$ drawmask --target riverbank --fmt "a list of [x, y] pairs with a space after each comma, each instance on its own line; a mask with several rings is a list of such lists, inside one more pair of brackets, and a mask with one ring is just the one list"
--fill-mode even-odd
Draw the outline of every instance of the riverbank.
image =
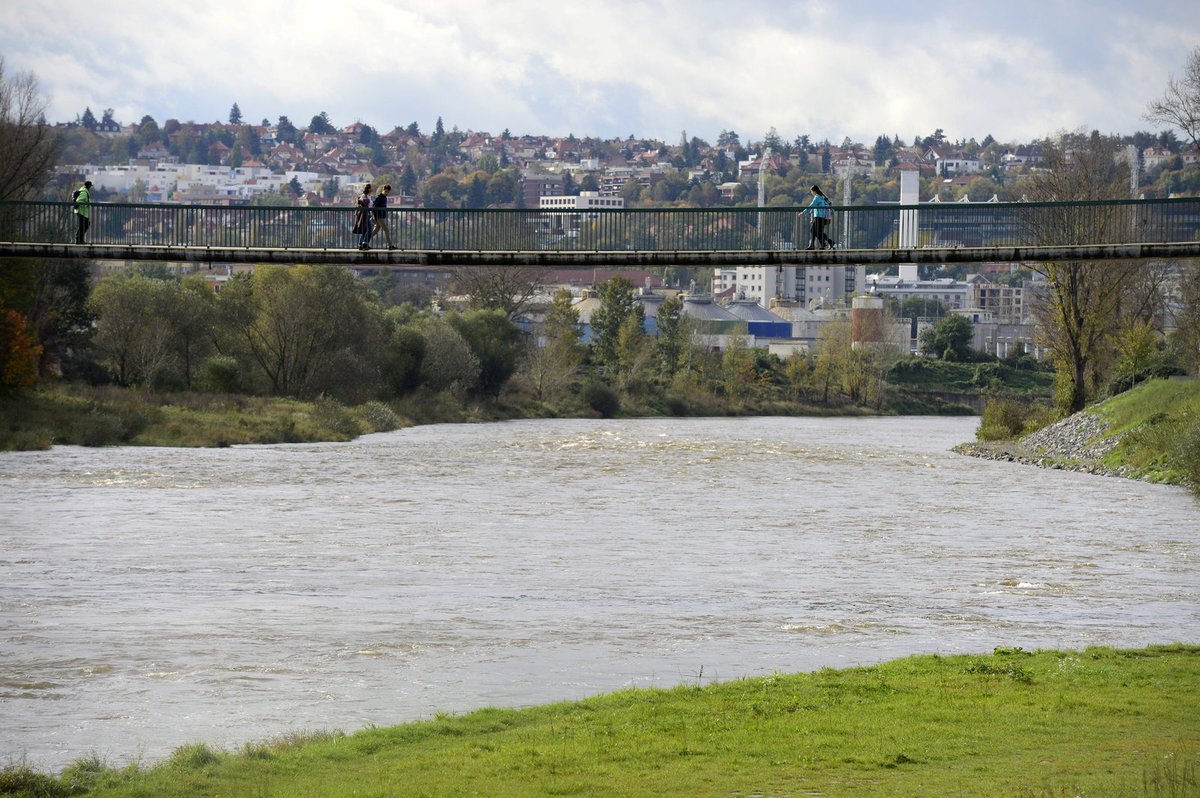
[[0, 450], [45, 450], [56, 444], [93, 446], [126, 445], [220, 447], [231, 445], [345, 441], [367, 434], [418, 425], [542, 418], [934, 415], [970, 415], [981, 411], [989, 396], [1003, 395], [1027, 402], [1047, 400], [1052, 374], [998, 363], [949, 363], [915, 358], [890, 368], [881, 398], [866, 405], [830, 394], [822, 402], [809, 390], [781, 390], [774, 378], [765, 381], [775, 388], [731, 397], [704, 383], [684, 380], [668, 392], [643, 392], [633, 399], [600, 382], [590, 382], [556, 402], [541, 401], [518, 387], [484, 399], [420, 389], [397, 399], [348, 406], [325, 396], [311, 401], [259, 395], [171, 392], [49, 381], [28, 394], [0, 401]]
[[953, 451], [963, 455], [1048, 468], [1182, 485], [1200, 494], [1200, 380], [1159, 379], [1145, 382], [1130, 390], [1017, 439], [967, 442], [955, 446]]
[[0, 772], [0, 794], [51, 796], [261, 796], [444, 795], [535, 796], [557, 794], [623, 796], [777, 795], [872, 796], [930, 795], [1115, 796], [1197, 795], [1200, 790], [1200, 743], [1195, 734], [1194, 708], [1200, 701], [1200, 646], [1175, 644], [1134, 650], [1037, 651], [998, 648], [990, 655], [908, 657], [874, 666], [745, 679], [704, 686], [628, 690], [583, 700], [517, 710], [495, 708], [352, 734], [324, 731], [219, 751], [199, 742], [179, 748], [169, 760], [151, 767], [108, 768], [95, 756], [79, 760], [56, 777], [13, 765]]

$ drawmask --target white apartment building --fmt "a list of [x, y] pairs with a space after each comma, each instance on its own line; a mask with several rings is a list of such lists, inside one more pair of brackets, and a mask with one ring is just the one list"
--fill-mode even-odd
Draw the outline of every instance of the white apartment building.
[[803, 307], [824, 307], [847, 306], [853, 294], [866, 292], [866, 267], [862, 265], [834, 265], [830, 266], [741, 266], [734, 268], [716, 268], [713, 277], [714, 293], [719, 294], [730, 290], [769, 309], [774, 301], [798, 303]]
[[541, 215], [541, 231], [546, 234], [576, 237], [585, 221], [598, 218], [599, 214], [588, 211], [605, 210], [616, 210], [624, 208], [624, 198], [617, 196], [603, 196], [600, 192], [585, 191], [576, 196], [544, 196], [539, 199], [540, 210], [560, 212]]

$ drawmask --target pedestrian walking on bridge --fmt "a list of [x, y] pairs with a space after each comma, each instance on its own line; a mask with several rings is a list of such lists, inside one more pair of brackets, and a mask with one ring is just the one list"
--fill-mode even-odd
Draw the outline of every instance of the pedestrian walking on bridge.
[[90, 213], [91, 197], [90, 192], [93, 185], [91, 181], [85, 181], [81, 187], [73, 193], [74, 210], [77, 220], [76, 244], [84, 244], [86, 235], [90, 226]]

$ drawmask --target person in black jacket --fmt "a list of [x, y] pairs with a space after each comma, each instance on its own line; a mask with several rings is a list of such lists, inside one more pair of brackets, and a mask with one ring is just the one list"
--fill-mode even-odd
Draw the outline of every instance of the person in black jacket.
[[382, 230], [386, 238], [388, 250], [392, 250], [396, 248], [393, 243], [388, 225], [386, 208], [388, 195], [390, 194], [391, 188], [390, 183], [382, 187], [374, 199], [373, 204], [373, 211], [375, 226], [376, 230]]

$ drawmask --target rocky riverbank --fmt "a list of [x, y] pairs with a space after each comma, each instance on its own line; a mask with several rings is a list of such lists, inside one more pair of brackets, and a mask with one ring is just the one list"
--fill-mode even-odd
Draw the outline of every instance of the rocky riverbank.
[[1050, 468], [1111, 476], [1133, 477], [1132, 470], [1125, 467], [1111, 467], [1102, 462], [1104, 457], [1119, 444], [1119, 436], [1106, 436], [1109, 424], [1099, 416], [1082, 411], [1016, 441], [970, 442], [953, 447], [953, 451], [964, 455], [999, 461], [1013, 462]]

